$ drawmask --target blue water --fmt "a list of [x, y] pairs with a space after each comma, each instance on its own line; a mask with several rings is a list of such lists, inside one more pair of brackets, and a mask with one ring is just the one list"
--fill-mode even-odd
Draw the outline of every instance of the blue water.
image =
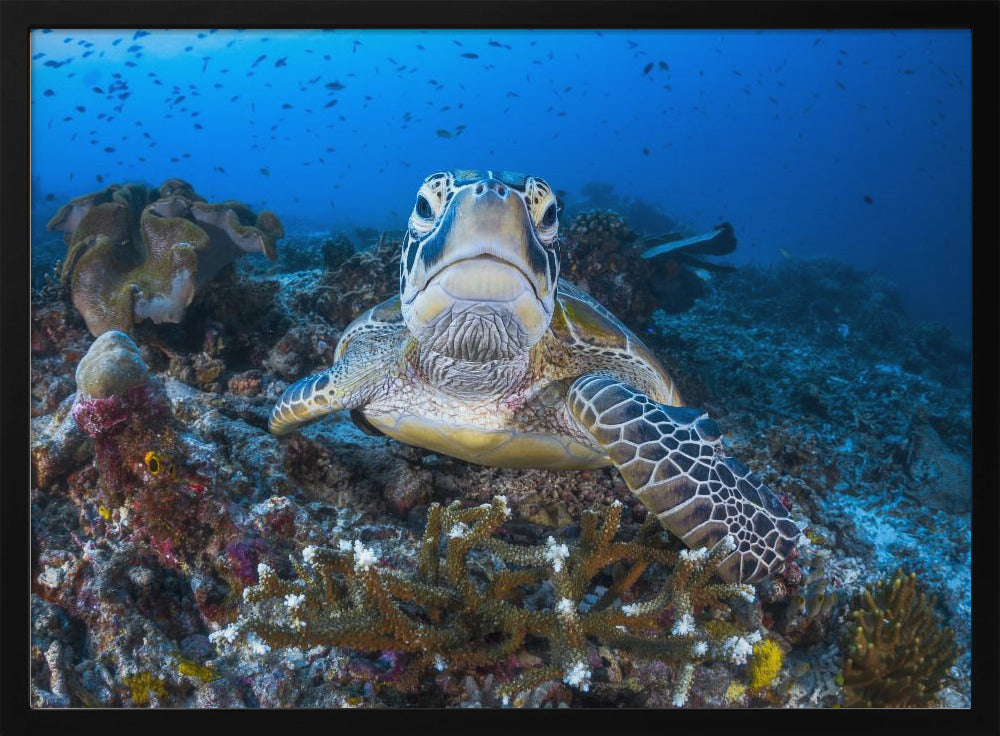
[[971, 35], [968, 31], [330, 31], [205, 31], [55, 30], [31, 33], [33, 216], [45, 220], [68, 198], [126, 181], [186, 178], [207, 200], [238, 199], [274, 210], [290, 229], [403, 228], [423, 176], [439, 169], [462, 167], [526, 171], [546, 178], [571, 206], [587, 182], [610, 182], [618, 196], [644, 199], [695, 231], [725, 220], [733, 222], [740, 245], [729, 261], [765, 265], [783, 258], [830, 257], [881, 272], [900, 286], [912, 317], [946, 323], [958, 338], [969, 338], [971, 325]]

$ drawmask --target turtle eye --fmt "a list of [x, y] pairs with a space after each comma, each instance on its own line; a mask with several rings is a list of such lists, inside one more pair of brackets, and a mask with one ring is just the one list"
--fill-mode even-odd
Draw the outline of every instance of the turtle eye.
[[555, 224], [557, 217], [557, 207], [554, 202], [548, 206], [543, 215], [540, 225], [545, 228], [550, 227]]
[[434, 215], [432, 208], [428, 200], [422, 195], [418, 195], [415, 208], [416, 214], [423, 219], [432, 219]]

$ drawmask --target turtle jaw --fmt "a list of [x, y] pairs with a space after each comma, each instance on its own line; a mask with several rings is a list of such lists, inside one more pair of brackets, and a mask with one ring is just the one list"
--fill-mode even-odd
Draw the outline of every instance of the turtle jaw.
[[514, 265], [488, 255], [461, 259], [440, 270], [410, 302], [402, 305], [404, 318], [410, 331], [423, 347], [456, 359], [478, 362], [512, 359], [529, 351], [547, 329], [552, 313], [537, 296], [530, 281], [521, 270]]

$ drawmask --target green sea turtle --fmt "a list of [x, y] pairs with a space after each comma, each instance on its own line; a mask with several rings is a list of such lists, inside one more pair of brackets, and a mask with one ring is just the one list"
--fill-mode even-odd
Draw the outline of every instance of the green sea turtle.
[[674, 382], [644, 344], [604, 307], [570, 283], [559, 279], [557, 200], [550, 186], [540, 178], [507, 172], [462, 170], [432, 174], [421, 184], [402, 245], [399, 295], [363, 313], [345, 330], [337, 346], [333, 367], [292, 384], [272, 409], [269, 431], [281, 436], [334, 411], [347, 410], [362, 429], [475, 463], [491, 466], [578, 469], [615, 465], [632, 491], [663, 525], [692, 548], [713, 547], [731, 534], [736, 549], [719, 564], [720, 576], [729, 581], [754, 582], [781, 570], [801, 534], [776, 496], [745, 466], [724, 454], [719, 426], [703, 412], [684, 406]]

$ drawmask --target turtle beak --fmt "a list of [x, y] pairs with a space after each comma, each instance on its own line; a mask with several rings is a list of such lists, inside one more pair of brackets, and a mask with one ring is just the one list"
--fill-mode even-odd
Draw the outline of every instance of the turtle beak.
[[[435, 234], [422, 243], [419, 260], [410, 277], [414, 296], [448, 268], [462, 261], [477, 261], [484, 266], [498, 262], [514, 268], [521, 273], [539, 300], [547, 300], [551, 289], [547, 272], [547, 259], [545, 251], [536, 238], [528, 212], [522, 199], [501, 182], [491, 179], [460, 191], [451, 204]], [[489, 293], [479, 295], [491, 298]]]

